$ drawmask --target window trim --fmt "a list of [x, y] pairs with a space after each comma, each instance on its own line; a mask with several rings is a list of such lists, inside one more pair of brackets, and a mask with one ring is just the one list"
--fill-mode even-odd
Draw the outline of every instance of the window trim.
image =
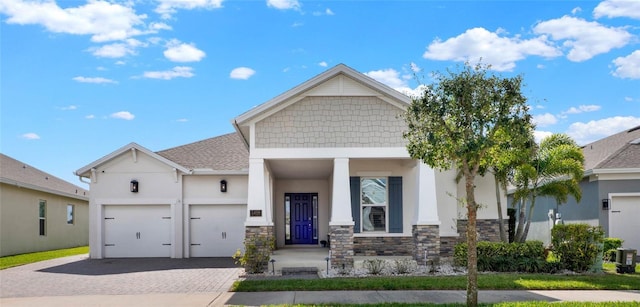
[[[364, 176], [360, 178], [360, 200], [359, 213], [361, 222], [360, 223], [360, 234], [386, 234], [390, 233], [389, 230], [389, 176]], [[363, 182], [366, 180], [371, 180], [374, 179], [385, 179], [385, 197], [386, 199], [384, 203], [374, 204], [363, 204], [363, 190], [364, 186]], [[385, 230], [364, 230], [365, 219], [363, 215], [364, 207], [383, 207], [385, 215]]]
[[[67, 204], [67, 209], [66, 224], [69, 225], [75, 225], [75, 209], [76, 209], [74, 204]], [[71, 208], [71, 220], [69, 220], [69, 208]]]

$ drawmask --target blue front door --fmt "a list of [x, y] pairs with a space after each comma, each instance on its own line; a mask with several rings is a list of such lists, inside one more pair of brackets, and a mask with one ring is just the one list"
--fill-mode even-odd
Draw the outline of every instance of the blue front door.
[[291, 200], [291, 210], [290, 214], [291, 226], [291, 244], [312, 244], [317, 243], [313, 236], [314, 226], [312, 195], [308, 193], [297, 193], [295, 194], [290, 194]]

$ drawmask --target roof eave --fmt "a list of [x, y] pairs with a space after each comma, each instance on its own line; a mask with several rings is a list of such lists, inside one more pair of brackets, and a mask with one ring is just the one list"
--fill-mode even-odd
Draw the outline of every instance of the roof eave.
[[11, 185], [21, 188], [25, 188], [33, 190], [47, 193], [62, 196], [81, 200], [85, 201], [89, 201], [89, 195], [80, 195], [59, 191], [52, 189], [47, 188], [36, 185], [25, 183], [10, 179], [6, 178], [0, 178], [0, 183]]

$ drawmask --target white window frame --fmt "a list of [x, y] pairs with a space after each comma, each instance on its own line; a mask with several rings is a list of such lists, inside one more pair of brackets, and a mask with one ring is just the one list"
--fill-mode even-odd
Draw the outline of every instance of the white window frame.
[[[365, 177], [361, 177], [360, 180], [360, 229], [360, 233], [389, 233], [389, 178], [386, 176], [369, 176]], [[385, 183], [385, 202], [376, 204], [364, 204], [363, 199], [363, 192], [364, 184], [365, 180], [376, 180], [379, 179], [384, 179]], [[363, 215], [365, 207], [382, 207], [384, 211], [385, 215], [385, 230], [365, 230], [364, 223], [365, 225], [365, 220]]]

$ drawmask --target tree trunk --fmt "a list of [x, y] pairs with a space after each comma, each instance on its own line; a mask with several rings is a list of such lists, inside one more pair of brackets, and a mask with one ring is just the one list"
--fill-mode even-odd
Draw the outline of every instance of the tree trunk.
[[521, 242], [525, 242], [527, 237], [531, 222], [533, 209], [534, 209], [536, 198], [534, 194], [532, 197], [531, 204], [528, 211], [527, 222], [526, 226], [524, 230]]
[[517, 243], [521, 242], [520, 240], [522, 236], [525, 222], [525, 202], [524, 198], [520, 200], [518, 206], [518, 218], [516, 232], [514, 238], [514, 242]]
[[497, 204], [498, 215], [499, 225], [500, 240], [505, 243], [508, 243], [508, 238], [507, 238], [505, 229], [504, 225], [504, 221], [502, 211], [501, 195], [500, 191], [501, 185], [498, 179], [494, 174], [495, 189]]
[[478, 286], [477, 277], [478, 273], [477, 268], [477, 241], [476, 218], [477, 209], [474, 192], [474, 176], [467, 172], [465, 175], [465, 180], [468, 215], [467, 232], [468, 260], [467, 258], [468, 268], [467, 297], [467, 306], [478, 306]]

